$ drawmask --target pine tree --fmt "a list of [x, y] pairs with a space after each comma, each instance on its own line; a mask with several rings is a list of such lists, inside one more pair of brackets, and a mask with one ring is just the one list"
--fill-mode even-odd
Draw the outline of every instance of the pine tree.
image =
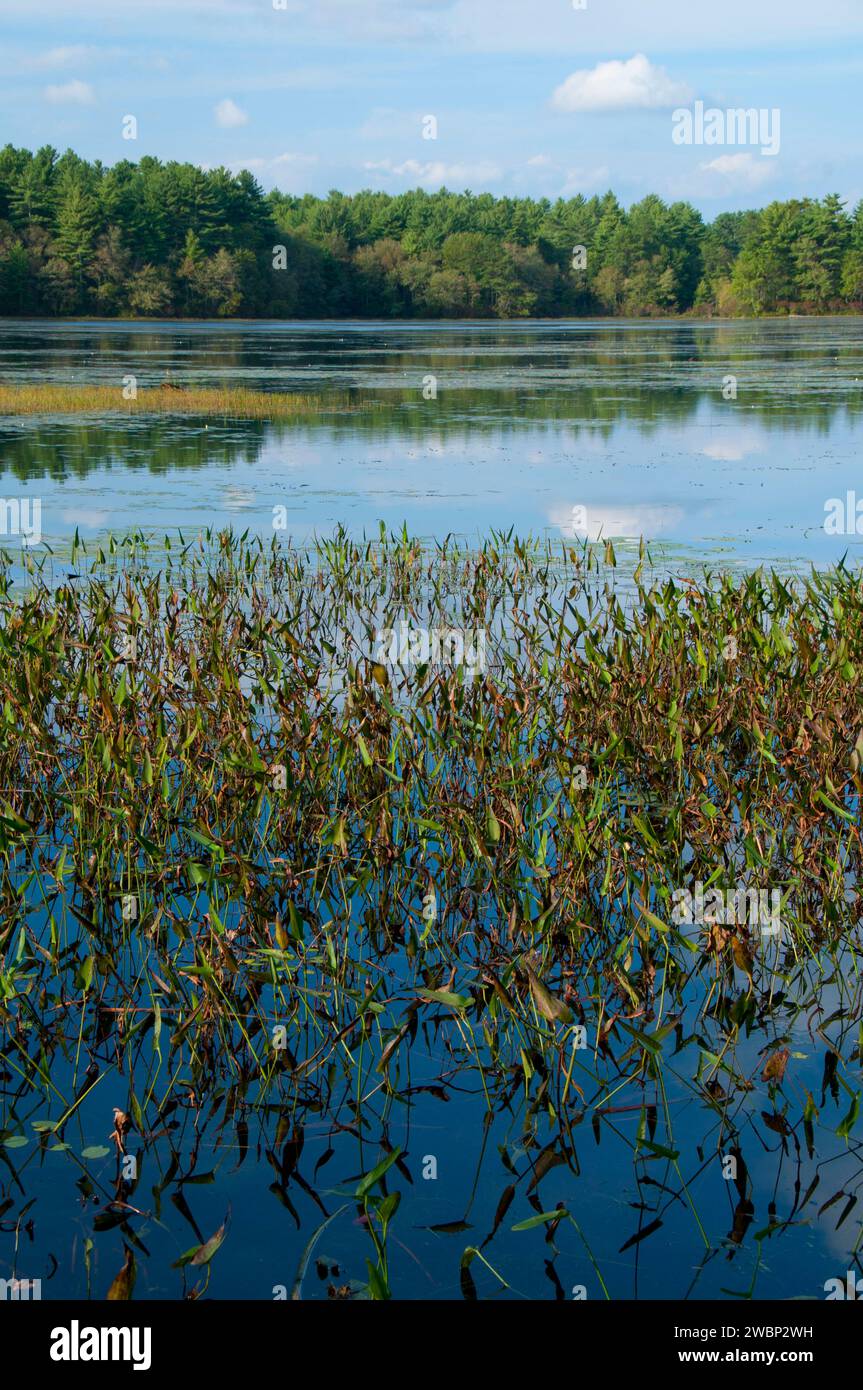
[[99, 216], [95, 198], [79, 183], [72, 183], [67, 185], [61, 194], [55, 224], [55, 247], [60, 256], [70, 265], [76, 285], [82, 284], [86, 267], [92, 255]]

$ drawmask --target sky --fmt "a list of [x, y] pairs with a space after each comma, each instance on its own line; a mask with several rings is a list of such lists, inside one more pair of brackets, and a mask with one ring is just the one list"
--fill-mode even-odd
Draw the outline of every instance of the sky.
[[[0, 141], [34, 149], [47, 143], [107, 163], [149, 155], [212, 167], [250, 168], [264, 187], [294, 193], [425, 187], [553, 198], [614, 191], [626, 206], [654, 191], [667, 200], [686, 198], [711, 217], [724, 210], [762, 206], [774, 199], [839, 193], [853, 207], [863, 196], [863, 0], [435, 0], [0, 0]], [[758, 111], [769, 141], [730, 125], [724, 113], [741, 107]], [[699, 102], [709, 115], [702, 128], [694, 117]], [[691, 115], [690, 141], [686, 136], [682, 110]]]

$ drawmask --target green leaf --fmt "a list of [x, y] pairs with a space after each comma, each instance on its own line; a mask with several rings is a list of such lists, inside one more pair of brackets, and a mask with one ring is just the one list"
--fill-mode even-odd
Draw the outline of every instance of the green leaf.
[[403, 1148], [397, 1148], [385, 1157], [378, 1165], [362, 1178], [356, 1189], [355, 1196], [361, 1200], [398, 1159], [403, 1152]]
[[636, 899], [636, 905], [641, 916], [660, 933], [664, 933], [668, 932], [670, 928], [665, 922]]
[[838, 1127], [836, 1131], [837, 1136], [843, 1138], [849, 1138], [858, 1118], [860, 1102], [860, 1095], [859, 1093], [854, 1096], [848, 1113]]
[[815, 798], [835, 814], [852, 823], [856, 821], [856, 816], [833, 801], [822, 791], [819, 790], [815, 792]]
[[202, 1244], [189, 1250], [176, 1261], [173, 1267], [180, 1268], [186, 1265], [192, 1265], [198, 1267], [208, 1265], [221, 1246], [226, 1236], [231, 1212], [229, 1207], [223, 1224], [209, 1240]]
[[382, 1276], [376, 1267], [375, 1268], [367, 1258], [366, 1262], [368, 1271], [369, 1281], [369, 1291], [373, 1300], [378, 1301], [387, 1301], [390, 1297], [390, 1292]]
[[646, 1149], [651, 1153], [659, 1157], [667, 1159], [671, 1161], [676, 1161], [679, 1157], [679, 1152], [654, 1143], [643, 1138], [637, 1142], [639, 1150]]
[[428, 1001], [441, 1003], [459, 1009], [464, 1009], [472, 1005], [473, 1001], [471, 997], [443, 990], [417, 989], [418, 996]]
[[76, 986], [84, 992], [89, 990], [93, 977], [95, 965], [95, 957], [91, 955], [86, 957], [79, 967], [76, 976]]
[[551, 1221], [560, 1219], [567, 1216], [568, 1212], [564, 1209], [558, 1209], [534, 1216], [516, 1224], [511, 1227], [512, 1232], [518, 1232], [528, 1230]]
[[661, 1045], [651, 1036], [626, 1024], [621, 1018], [616, 1019], [616, 1026], [621, 1027], [628, 1033], [646, 1050], [656, 1055], [661, 1053]]

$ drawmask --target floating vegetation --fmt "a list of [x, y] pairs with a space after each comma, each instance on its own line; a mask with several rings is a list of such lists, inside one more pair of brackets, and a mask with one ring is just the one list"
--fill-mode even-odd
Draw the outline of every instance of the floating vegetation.
[[375, 402], [349, 393], [328, 393], [326, 400], [320, 395], [263, 391], [237, 387], [194, 387], [165, 382], [157, 386], [132, 388], [122, 385], [0, 384], [0, 416], [87, 414], [110, 415], [175, 415], [275, 421], [325, 413], [364, 412], [375, 408]]
[[[653, 578], [645, 554], [628, 585], [615, 584], [615, 556], [493, 535], [478, 552], [383, 532], [360, 544], [343, 532], [299, 550], [214, 534], [151, 562], [136, 545], [74, 556], [75, 572], [53, 584], [33, 564], [26, 589], [0, 582], [0, 647], [6, 675], [0, 729], [0, 1255], [21, 1278], [20, 1231], [41, 1221], [26, 1192], [64, 1174], [93, 1216], [55, 1216], [40, 1248], [48, 1272], [64, 1228], [82, 1235], [67, 1279], [80, 1295], [195, 1297], [224, 1288], [246, 1297], [500, 1297], [728, 1296], [820, 1292], [788, 1285], [769, 1252], [845, 1221], [850, 1250], [859, 1236], [861, 998], [859, 921], [863, 587], [845, 567], [791, 582], [773, 574]], [[283, 1223], [273, 1249], [253, 1258], [231, 1241], [245, 1182], [267, 1186]], [[482, 662], [463, 643], [428, 636], [482, 632]], [[825, 1246], [823, 1277], [843, 1270]]]

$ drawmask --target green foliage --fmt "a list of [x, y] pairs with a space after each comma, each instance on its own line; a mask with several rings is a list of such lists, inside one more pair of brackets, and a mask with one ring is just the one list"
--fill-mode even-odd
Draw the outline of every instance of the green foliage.
[[[863, 293], [863, 203], [851, 215], [837, 196], [774, 203], [762, 211], [723, 213], [707, 226], [693, 206], [649, 195], [625, 211], [613, 194], [555, 200], [415, 189], [398, 195], [366, 190], [350, 197], [334, 190], [325, 198], [264, 192], [252, 175], [145, 157], [108, 168], [47, 146], [34, 153], [8, 145], [0, 151], [0, 313], [170, 316], [507, 318], [593, 315], [748, 314], [833, 311], [859, 307]], [[578, 246], [587, 252], [586, 266], [573, 253]]]

